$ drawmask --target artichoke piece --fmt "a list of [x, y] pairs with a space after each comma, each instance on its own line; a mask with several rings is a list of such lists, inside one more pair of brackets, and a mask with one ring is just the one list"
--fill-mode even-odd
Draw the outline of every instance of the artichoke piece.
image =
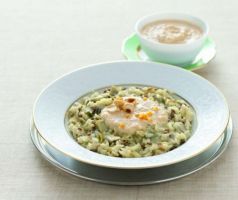
[[114, 86], [113, 85], [110, 89], [110, 95], [114, 96], [114, 95], [118, 94], [119, 90], [118, 87]]
[[99, 141], [99, 143], [102, 143], [103, 142], [105, 138], [103, 133], [99, 133], [98, 132], [97, 137]]
[[96, 123], [96, 125], [98, 129], [100, 132], [104, 132], [107, 131], [107, 127], [104, 122], [103, 120], [97, 120]]

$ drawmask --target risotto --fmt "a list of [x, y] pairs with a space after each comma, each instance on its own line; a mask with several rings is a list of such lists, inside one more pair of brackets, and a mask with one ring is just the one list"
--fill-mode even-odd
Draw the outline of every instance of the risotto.
[[143, 157], [157, 155], [167, 152], [179, 146], [188, 140], [191, 135], [192, 125], [194, 114], [193, 110], [189, 104], [179, 97], [167, 90], [153, 87], [129, 86], [114, 86], [100, 90], [95, 91], [78, 99], [68, 110], [66, 114], [66, 125], [68, 130], [75, 140], [82, 146], [92, 151], [109, 156], [120, 157]]

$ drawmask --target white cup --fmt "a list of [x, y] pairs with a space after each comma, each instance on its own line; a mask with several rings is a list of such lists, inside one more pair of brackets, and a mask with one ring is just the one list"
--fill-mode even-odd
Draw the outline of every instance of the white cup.
[[[187, 64], [192, 63], [202, 48], [207, 37], [208, 36], [209, 28], [208, 24], [203, 20], [197, 17], [192, 16], [187, 14], [177, 13], [162, 13], [160, 14], [155, 14], [144, 17], [138, 20], [135, 26], [135, 31], [140, 41], [140, 44], [143, 50], [148, 56], [151, 60], [176, 65], [182, 66]], [[158, 20], [182, 20], [198, 26], [202, 31], [203, 33], [201, 37], [195, 40], [188, 43], [176, 44], [170, 44], [162, 43], [150, 40], [144, 37], [141, 33], [141, 30], [145, 25]]]

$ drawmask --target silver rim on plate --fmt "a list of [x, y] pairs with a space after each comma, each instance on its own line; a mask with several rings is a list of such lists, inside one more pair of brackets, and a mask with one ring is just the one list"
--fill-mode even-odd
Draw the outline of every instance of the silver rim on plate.
[[225, 150], [228, 145], [232, 135], [232, 120], [230, 119], [229, 123], [223, 135], [217, 141], [214, 145], [204, 152], [194, 157], [184, 161], [174, 164], [168, 166], [146, 169], [116, 169], [101, 167], [96, 166], [80, 162], [70, 157], [66, 156], [59, 151], [55, 149], [46, 142], [38, 133], [35, 128], [33, 123], [31, 123], [30, 131], [32, 140], [35, 146], [39, 151], [45, 159], [58, 168], [74, 176], [89, 180], [108, 184], [123, 185], [143, 185], [159, 183], [169, 181], [183, 177], [191, 174], [207, 166], [217, 159]]

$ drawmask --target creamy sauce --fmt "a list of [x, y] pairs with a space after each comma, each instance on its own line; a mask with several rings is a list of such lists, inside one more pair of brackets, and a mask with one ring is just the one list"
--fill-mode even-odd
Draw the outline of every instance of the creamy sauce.
[[170, 44], [174, 44], [189, 43], [201, 37], [203, 33], [201, 29], [197, 26], [188, 22], [180, 20], [160, 20], [153, 22], [146, 25], [142, 28], [141, 32], [147, 39], [162, 43]]
[[163, 105], [160, 105], [155, 102], [148, 99], [143, 99], [139, 97], [125, 97], [114, 100], [113, 104], [106, 107], [102, 110], [101, 115], [104, 120], [106, 125], [120, 133], [132, 134], [140, 130], [145, 130], [148, 125], [159, 124], [163, 124], [168, 122], [168, 114], [165, 110]]

